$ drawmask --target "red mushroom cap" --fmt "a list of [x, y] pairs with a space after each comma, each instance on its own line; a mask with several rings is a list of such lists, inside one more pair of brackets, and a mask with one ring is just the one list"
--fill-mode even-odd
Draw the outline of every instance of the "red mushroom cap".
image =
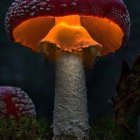
[[0, 87], [0, 116], [8, 117], [12, 117], [16, 118], [24, 116], [35, 116], [36, 114], [35, 107], [32, 101], [26, 93], [19, 88], [15, 87], [4, 86]]
[[[123, 1], [121, 0], [65, 0], [15, 0], [9, 10], [6, 17], [6, 28], [7, 32], [12, 39], [18, 42], [35, 50], [38, 43], [50, 30], [54, 26], [55, 22], [55, 17], [70, 15], [78, 15], [84, 18], [81, 18], [81, 24], [89, 33], [93, 37], [100, 43], [103, 47], [101, 54], [104, 55], [108, 54], [109, 52], [113, 52], [117, 49], [121, 47], [127, 40], [129, 36], [130, 28], [130, 23], [129, 14], [127, 9]], [[111, 23], [116, 24], [121, 31], [117, 31], [120, 33], [114, 35], [113, 30], [114, 26], [110, 27], [110, 29], [108, 25]], [[119, 43], [114, 45], [115, 41], [110, 41], [112, 36], [119, 36], [120, 34], [124, 34], [118, 39]], [[109, 30], [108, 39], [102, 40], [104, 36], [103, 31], [108, 30]], [[100, 22], [102, 29], [98, 25], [98, 19], [101, 19], [108, 24], [107, 26], [103, 27], [104, 23]], [[88, 17], [95, 17], [91, 20], [90, 18], [88, 21]], [[17, 28], [18, 26], [18, 30], [14, 30]], [[105, 36], [108, 32], [106, 31]], [[88, 24], [87, 22], [92, 22]]]

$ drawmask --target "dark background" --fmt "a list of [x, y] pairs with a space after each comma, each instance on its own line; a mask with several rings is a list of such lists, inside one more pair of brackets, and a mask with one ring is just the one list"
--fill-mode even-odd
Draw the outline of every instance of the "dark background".
[[[29, 94], [33, 101], [36, 106], [36, 109], [39, 117], [45, 117], [49, 123], [52, 119], [53, 103], [54, 98], [55, 70], [55, 65], [52, 63], [47, 61], [40, 55], [35, 53], [31, 50], [20, 45], [14, 43], [10, 41], [6, 34], [4, 26], [5, 14], [12, 1], [13, 0], [0, 0], [0, 86], [7, 85], [20, 87]], [[116, 86], [119, 79], [120, 74], [123, 60], [126, 60], [130, 67], [132, 66], [137, 56], [140, 55], [140, 7], [139, 9], [140, 4], [140, 0], [124, 0], [129, 10], [131, 19], [131, 35], [127, 45], [120, 49], [115, 53], [102, 58], [97, 62], [94, 68], [86, 72], [87, 83], [88, 93], [88, 105], [90, 117], [90, 121], [103, 116], [104, 115], [112, 115], [112, 107], [110, 101], [111, 97], [116, 94]]]

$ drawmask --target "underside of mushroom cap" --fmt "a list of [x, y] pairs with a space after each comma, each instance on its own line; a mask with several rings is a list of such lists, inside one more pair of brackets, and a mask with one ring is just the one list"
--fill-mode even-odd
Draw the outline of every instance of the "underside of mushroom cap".
[[67, 0], [69, 1], [63, 0], [46, 0], [42, 1], [38, 0], [27, 0], [19, 1], [21, 0], [16, 0], [9, 9], [6, 18], [6, 29], [11, 38], [17, 42], [21, 43], [21, 44], [31, 48], [36, 51], [36, 47], [39, 41], [46, 36], [46, 35], [51, 29], [55, 24], [55, 19], [58, 17], [72, 15], [79, 15], [81, 20], [81, 24], [97, 42], [99, 42], [103, 47], [101, 54], [104, 55], [114, 51], [119, 48], [125, 43], [128, 38], [130, 29], [130, 24], [129, 15], [127, 9], [122, 0], [87, 0], [85, 4], [85, 0]]
[[59, 49], [62, 51], [68, 52], [81, 51], [83, 50], [81, 49], [88, 48], [89, 46], [93, 46], [95, 47], [99, 50], [101, 50], [102, 45], [101, 45], [92, 38], [91, 37], [86, 30], [86, 29], [81, 26], [76, 25], [78, 26], [69, 25], [65, 23], [62, 22], [54, 26], [46, 36], [39, 42], [39, 46], [46, 45], [53, 44]]
[[[44, 56], [48, 59], [56, 61], [58, 59], [65, 53], [71, 53], [80, 57], [84, 60], [83, 61], [85, 67], [89, 67], [92, 63], [95, 58], [100, 54], [100, 50], [102, 49], [102, 45], [100, 44], [91, 37], [85, 28], [80, 25], [79, 26], [80, 22], [74, 23], [73, 25], [73, 21], [67, 21], [70, 19], [72, 18], [73, 20], [74, 16], [70, 17], [69, 16], [65, 18], [67, 19], [68, 18], [66, 21], [64, 17], [62, 18], [63, 20], [61, 21], [61, 17], [56, 23], [56, 24], [44, 38], [39, 42], [38, 47], [38, 52], [44, 54]], [[66, 22], [61, 22], [63, 21], [65, 21]], [[78, 17], [74, 17], [76, 18], [78, 18]]]

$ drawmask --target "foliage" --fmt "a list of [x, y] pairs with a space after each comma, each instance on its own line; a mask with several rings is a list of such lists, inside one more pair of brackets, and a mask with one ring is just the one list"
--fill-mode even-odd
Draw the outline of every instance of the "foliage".
[[[120, 128], [112, 119], [108, 118], [103, 118], [101, 119], [100, 119], [94, 122], [94, 123], [90, 130], [90, 140], [126, 140], [124, 136], [125, 136], [122, 132]], [[140, 136], [139, 138], [136, 138], [136, 140], [140, 140]]]
[[29, 118], [25, 117], [18, 120], [16, 120], [12, 118], [1, 118], [0, 121], [0, 140], [36, 140], [51, 139], [49, 138], [51, 135], [50, 130], [48, 128], [45, 121], [43, 120], [37, 120], [34, 118]]
[[[52, 131], [44, 120], [38, 120], [35, 118], [21, 118], [20, 120], [16, 120], [12, 118], [1, 118], [0, 121], [0, 140], [51, 140], [52, 136]], [[119, 129], [116, 125], [111, 119], [107, 118], [102, 118], [102, 119], [95, 121], [94, 124], [89, 131], [89, 140], [124, 140], [126, 139], [123, 139], [123, 135], [120, 133]], [[74, 136], [63, 136], [64, 140], [76, 140]]]
[[90, 130], [90, 140], [124, 140], [120, 130], [119, 129], [119, 128], [112, 119], [108, 118], [103, 118], [98, 120], [97, 120], [93, 125]]

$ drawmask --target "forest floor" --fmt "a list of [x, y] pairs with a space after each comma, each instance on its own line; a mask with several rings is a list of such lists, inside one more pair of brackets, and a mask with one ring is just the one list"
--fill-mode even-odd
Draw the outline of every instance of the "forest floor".
[[[48, 126], [46, 121], [44, 120], [38, 120], [34, 118], [23, 118], [19, 120], [12, 119], [6, 118], [8, 119], [1, 118], [0, 121], [0, 140], [51, 140], [52, 136], [53, 136], [52, 131], [52, 129]], [[108, 118], [104, 118], [104, 119], [97, 120], [91, 128], [89, 132], [90, 137], [89, 140], [127, 140], [125, 139], [124, 139], [122, 134], [120, 133], [119, 129], [112, 120]], [[68, 136], [68, 140], [74, 140], [76, 139], [72, 136]], [[140, 139], [140, 138], [135, 139], [138, 140]]]

